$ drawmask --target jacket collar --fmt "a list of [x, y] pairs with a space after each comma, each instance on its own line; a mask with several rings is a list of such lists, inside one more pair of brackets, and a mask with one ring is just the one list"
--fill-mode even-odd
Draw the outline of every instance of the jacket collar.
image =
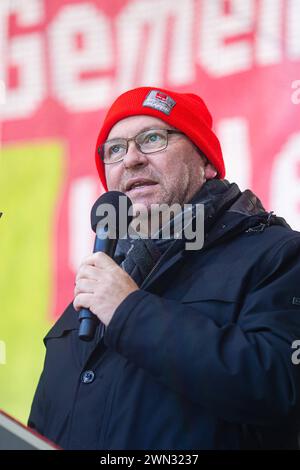
[[[276, 216], [271, 212], [266, 211], [258, 197], [250, 190], [246, 190], [242, 193], [237, 184], [228, 182], [227, 180], [209, 180], [192, 199], [190, 203], [202, 203], [205, 207], [204, 229], [205, 239], [202, 251], [233, 238], [244, 232], [261, 232], [268, 227], [272, 225], [280, 225], [290, 228], [284, 219]], [[185, 244], [185, 240], [176, 240], [164, 255], [164, 259], [157, 261], [160, 265], [159, 269], [154, 269], [145, 280], [141, 287], [147, 289], [164, 273], [184, 258], [188, 252], [184, 248]]]
[[[209, 180], [192, 199], [189, 203], [203, 203], [205, 206], [205, 241], [201, 250], [205, 250], [217, 244], [236, 237], [239, 233], [246, 232], [261, 232], [271, 225], [280, 225], [290, 228], [283, 218], [277, 217], [271, 212], [266, 212], [260, 200], [252, 191], [248, 190], [241, 192], [238, 186], [234, 183], [230, 184], [227, 180]], [[141, 287], [147, 289], [168, 270], [178, 264], [185, 256], [187, 252], [184, 248], [185, 240], [175, 240], [164, 255], [163, 264], [159, 259], [160, 267], [147, 277]], [[74, 309], [71, 302], [62, 315], [44, 338], [44, 342], [50, 338], [60, 337], [67, 331], [79, 329], [78, 313]]]

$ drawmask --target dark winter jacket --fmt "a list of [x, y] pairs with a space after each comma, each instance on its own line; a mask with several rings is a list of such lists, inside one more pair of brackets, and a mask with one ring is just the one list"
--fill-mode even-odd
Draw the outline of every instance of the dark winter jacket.
[[204, 247], [198, 251], [172, 250], [156, 266], [138, 291], [131, 293], [118, 307], [102, 338], [99, 332], [92, 344], [78, 340], [78, 316], [71, 304], [44, 339], [47, 350], [45, 363], [32, 406], [28, 424], [65, 449], [201, 449], [298, 448], [298, 430], [300, 426], [300, 366], [292, 362], [293, 341], [300, 339], [300, 233], [293, 231], [281, 220], [265, 212], [253, 192], [240, 193], [219, 215], [206, 234]]

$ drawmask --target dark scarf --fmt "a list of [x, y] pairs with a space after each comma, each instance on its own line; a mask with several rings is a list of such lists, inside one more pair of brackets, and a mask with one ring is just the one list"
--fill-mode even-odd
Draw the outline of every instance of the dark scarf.
[[[153, 268], [161, 256], [172, 246], [178, 251], [182, 248], [182, 245], [185, 241], [184, 236], [180, 241], [173, 238], [165, 239], [143, 239], [131, 240], [130, 238], [119, 240], [115, 256], [115, 260], [135, 281], [140, 286], [145, 278]], [[231, 184], [225, 180], [208, 180], [188, 203], [193, 205], [193, 215], [196, 211], [196, 204], [202, 203], [205, 207], [204, 216], [204, 223], [205, 233], [206, 235], [216, 220], [237, 200], [241, 193], [238, 187], [235, 183]]]

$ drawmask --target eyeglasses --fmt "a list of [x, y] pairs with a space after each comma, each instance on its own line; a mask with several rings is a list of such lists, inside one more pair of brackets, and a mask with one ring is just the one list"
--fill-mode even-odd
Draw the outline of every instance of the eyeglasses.
[[136, 136], [128, 139], [124, 138], [118, 138], [106, 141], [106, 142], [98, 147], [98, 153], [105, 164], [109, 164], [116, 163], [123, 160], [128, 150], [128, 144], [130, 141], [134, 141], [139, 151], [144, 154], [150, 154], [158, 152], [168, 147], [168, 134], [184, 134], [181, 132], [176, 130], [162, 129], [150, 129], [136, 135]]

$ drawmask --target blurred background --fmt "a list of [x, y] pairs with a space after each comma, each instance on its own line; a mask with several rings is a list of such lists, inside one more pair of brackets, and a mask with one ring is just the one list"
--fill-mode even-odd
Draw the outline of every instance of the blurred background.
[[0, 408], [26, 423], [34, 392], [44, 361], [43, 338], [53, 323], [72, 299], [75, 272], [82, 258], [91, 252], [93, 236], [90, 229], [89, 218], [91, 205], [103, 190], [98, 180], [94, 160], [94, 149], [97, 135], [106, 110], [114, 98], [127, 89], [147, 85], [197, 93], [205, 100], [214, 118], [214, 128], [221, 141], [227, 169], [226, 179], [239, 183], [241, 189], [252, 188], [267, 208], [284, 217], [295, 230], [300, 229], [300, 0], [0, 0], [0, 210], [3, 214], [0, 220]]

